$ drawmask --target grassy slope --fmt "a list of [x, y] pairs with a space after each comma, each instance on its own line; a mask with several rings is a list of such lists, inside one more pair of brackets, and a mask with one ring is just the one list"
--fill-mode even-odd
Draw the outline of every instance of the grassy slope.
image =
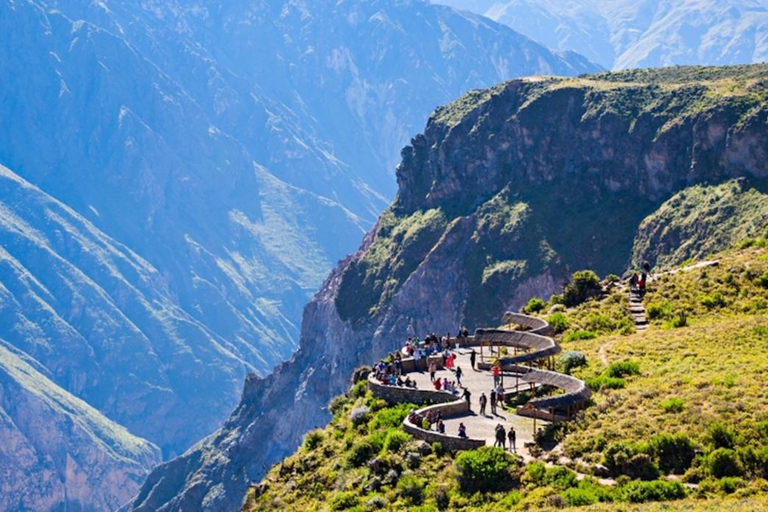
[[[584, 473], [604, 461], [605, 448], [622, 443], [642, 451], [650, 438], [661, 432], [687, 435], [699, 455], [682, 479], [700, 483], [684, 500], [664, 503], [664, 510], [757, 510], [768, 505], [768, 485], [759, 467], [741, 466], [740, 477], [721, 480], [711, 474], [707, 460], [715, 446], [711, 427], [718, 422], [733, 434], [734, 452], [759, 451], [768, 445], [764, 421], [768, 418], [768, 392], [764, 387], [768, 345], [768, 252], [763, 241], [721, 254], [721, 265], [667, 275], [651, 286], [645, 301], [657, 315], [647, 333], [618, 334], [627, 317], [625, 292], [614, 291], [600, 301], [593, 300], [565, 312], [570, 325], [563, 337], [576, 331], [591, 330], [596, 338], [562, 342], [565, 350], [583, 351], [589, 363], [573, 373], [589, 380], [606, 371], [599, 357], [602, 348], [609, 362], [632, 360], [639, 364], [641, 374], [624, 378], [625, 388], [599, 391], [583, 419], [551, 432], [553, 436], [563, 436], [562, 451], [574, 461], [568, 464]], [[268, 491], [257, 499], [252, 491], [246, 499], [245, 510], [274, 510], [286, 507], [299, 510], [367, 510], [376, 499], [392, 510], [437, 510], [440, 498], [447, 499], [452, 510], [495, 510], [544, 508], [574, 503], [582, 493], [618, 502], [592, 504], [587, 510], [659, 510], [662, 505], [626, 503], [626, 476], [621, 476], [618, 489], [602, 487], [591, 481], [578, 485], [553, 473], [534, 478], [535, 466], [511, 471], [522, 483], [510, 492], [463, 493], [458, 483], [455, 454], [431, 454], [410, 462], [417, 445], [397, 428], [408, 406], [395, 410], [372, 398], [361, 383], [332, 407], [337, 412], [329, 427], [309, 435], [302, 449], [271, 470], [264, 482]], [[374, 448], [363, 459], [379, 456], [385, 466], [378, 476], [363, 463], [355, 464], [352, 460], [368, 442]], [[352, 409], [366, 404], [371, 410], [357, 427], [350, 419]], [[672, 398], [678, 399], [679, 412], [666, 412], [662, 405]], [[688, 326], [675, 328], [670, 324], [684, 310]], [[389, 468], [400, 473], [398, 481], [386, 484]], [[377, 491], [370, 488], [375, 480], [383, 483]], [[405, 442], [401, 447], [386, 438]]]

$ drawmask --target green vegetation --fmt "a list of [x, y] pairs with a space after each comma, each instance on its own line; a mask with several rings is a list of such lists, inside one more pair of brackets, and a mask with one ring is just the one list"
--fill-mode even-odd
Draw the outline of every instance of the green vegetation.
[[[570, 467], [544, 465], [543, 460], [523, 465], [508, 453], [490, 447], [458, 453], [412, 439], [400, 427], [411, 406], [407, 404], [389, 407], [366, 391], [364, 380], [352, 387], [348, 396], [334, 399], [330, 407], [334, 418], [327, 428], [307, 433], [301, 449], [271, 470], [265, 480], [266, 490], [260, 497], [250, 492], [245, 510], [295, 509], [300, 510], [521, 510], [583, 507], [588, 510], [658, 511], [658, 501], [665, 501], [664, 510], [761, 510], [768, 506], [768, 413], [763, 386], [768, 346], [768, 292], [760, 280], [768, 271], [768, 250], [755, 243], [744, 248], [719, 255], [721, 265], [665, 275], [650, 284], [645, 301], [652, 324], [648, 332], [623, 334], [615, 325], [626, 319], [626, 293], [616, 289], [549, 316], [559, 319], [564, 350], [557, 367], [584, 379], [594, 389], [593, 404], [574, 421], [548, 428], [545, 438], [559, 441]], [[604, 465], [616, 481], [616, 486], [601, 485], [593, 476], [577, 477], [576, 471], [587, 475]], [[684, 311], [686, 328], [668, 329], [664, 325]], [[541, 315], [554, 303], [536, 307]]]

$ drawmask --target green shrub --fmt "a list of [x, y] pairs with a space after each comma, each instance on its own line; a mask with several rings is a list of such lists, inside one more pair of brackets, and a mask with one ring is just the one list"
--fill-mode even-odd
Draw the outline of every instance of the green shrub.
[[623, 389], [626, 385], [626, 381], [621, 378], [608, 377], [604, 376], [588, 379], [585, 382], [587, 386], [594, 391], [598, 391], [602, 389]]
[[695, 455], [695, 448], [690, 438], [683, 434], [673, 434], [663, 433], [652, 437], [649, 443], [650, 450], [656, 458], [660, 469], [665, 473], [682, 474], [690, 467]]
[[534, 486], [539, 487], [543, 485], [546, 472], [546, 466], [543, 462], [537, 461], [526, 464], [522, 479], [525, 484], [533, 484]]
[[552, 314], [547, 317], [547, 321], [556, 333], [561, 333], [565, 331], [569, 328], [570, 324], [568, 318], [563, 312], [557, 312]]
[[585, 366], [587, 363], [586, 356], [582, 352], [574, 351], [568, 351], [562, 354], [561, 359], [564, 368], [563, 372], [570, 374], [571, 370], [575, 368]]
[[662, 302], [652, 302], [648, 304], [646, 308], [646, 312], [648, 319], [652, 320], [661, 319], [665, 319], [670, 318], [673, 312], [672, 304], [668, 301]]
[[412, 439], [412, 436], [402, 431], [390, 429], [384, 441], [382, 450], [386, 452], [396, 453], [399, 452], [402, 447]]
[[319, 446], [323, 439], [323, 431], [319, 429], [316, 429], [311, 431], [305, 435], [303, 445], [306, 451], [312, 451], [318, 446]]
[[592, 313], [587, 318], [585, 322], [585, 326], [587, 330], [607, 333], [616, 329], [616, 322], [608, 316], [597, 313]]
[[685, 405], [683, 400], [679, 398], [675, 397], [670, 397], [660, 403], [661, 408], [667, 413], [679, 413], [683, 411]]
[[737, 477], [724, 477], [719, 480], [717, 484], [720, 491], [725, 494], [732, 494], [737, 490], [741, 488], [746, 487], [747, 483], [744, 479]]
[[623, 318], [616, 324], [616, 328], [620, 334], [624, 335], [628, 335], [632, 334], [636, 332], [636, 327], [633, 321], [629, 318]]
[[385, 408], [377, 412], [370, 424], [370, 428], [373, 430], [396, 428], [401, 426], [404, 420], [409, 414], [410, 410], [414, 408], [413, 404], [404, 403]]
[[768, 288], [768, 271], [766, 271], [759, 277], [758, 277], [756, 282], [758, 286], [760, 286], [764, 288]]
[[560, 491], [574, 487], [579, 484], [575, 473], [569, 469], [561, 466], [552, 466], [554, 467], [547, 468], [544, 477], [544, 484], [551, 486]]
[[347, 460], [348, 464], [354, 467], [361, 467], [369, 460], [375, 456], [379, 452], [380, 448], [376, 447], [368, 440], [363, 440], [351, 446]]
[[726, 448], [731, 449], [735, 448], [736, 442], [736, 435], [733, 429], [721, 423], [718, 422], [711, 425], [708, 430], [708, 436], [712, 443], [714, 448]]
[[426, 481], [411, 473], [407, 473], [400, 478], [397, 484], [397, 488], [400, 494], [412, 503], [417, 505], [422, 502], [424, 494], [424, 489], [426, 486]]
[[661, 481], [657, 480], [648, 482], [640, 481], [631, 482], [624, 487], [623, 492], [627, 500], [632, 503], [641, 503], [655, 501], [667, 501], [681, 499], [686, 496], [686, 492], [685, 488], [680, 482], [672, 481]]
[[720, 308], [726, 305], [725, 298], [721, 292], [716, 292], [710, 295], [704, 295], [700, 297], [700, 303], [708, 309]]
[[353, 408], [350, 414], [350, 419], [355, 426], [358, 426], [368, 421], [370, 417], [370, 408], [364, 405]]
[[537, 313], [545, 309], [547, 304], [544, 300], [534, 297], [529, 300], [527, 304], [523, 309], [523, 312], [528, 314]]
[[756, 449], [751, 446], [741, 447], [736, 450], [736, 454], [740, 464], [746, 474], [754, 478], [764, 478], [765, 475], [768, 475], [768, 447], [764, 446]]
[[631, 375], [639, 375], [640, 371], [638, 363], [634, 361], [629, 360], [623, 361], [611, 363], [606, 372], [606, 376], [610, 377], [619, 378]]
[[476, 450], [464, 451], [458, 455], [455, 462], [458, 472], [458, 479], [461, 489], [467, 492], [486, 491], [501, 491], [511, 488], [516, 482], [517, 476], [514, 470], [516, 466], [516, 460], [512, 455], [500, 448], [484, 446]]
[[622, 472], [624, 467], [627, 463], [636, 453], [636, 451], [634, 447], [622, 442], [617, 442], [609, 445], [603, 452], [603, 464], [610, 469], [614, 474]]
[[349, 394], [351, 398], [362, 398], [366, 394], [368, 389], [367, 384], [367, 380], [361, 380], [355, 384], [350, 391]]
[[626, 462], [622, 468], [622, 472], [633, 479], [646, 480], [648, 481], [657, 479], [660, 475], [659, 469], [649, 454], [645, 453], [637, 453]]
[[566, 335], [564, 339], [567, 343], [568, 342], [593, 339], [597, 337], [597, 334], [591, 331], [585, 330], [577, 330]]
[[565, 499], [569, 506], [574, 506], [574, 507], [591, 505], [596, 503], [600, 500], [594, 493], [589, 490], [574, 488], [565, 490], [562, 494], [563, 498]]
[[726, 448], [718, 448], [709, 454], [706, 459], [707, 466], [711, 474], [717, 478], [739, 476], [743, 476], [743, 469], [734, 451]]
[[330, 502], [330, 509], [336, 511], [349, 509], [358, 505], [358, 499], [356, 495], [352, 492], [337, 492], [331, 497]]
[[344, 395], [340, 395], [333, 398], [330, 402], [328, 408], [329, 412], [335, 417], [344, 409], [347, 404], [348, 400]]
[[564, 289], [563, 297], [565, 305], [569, 307], [573, 307], [584, 302], [589, 298], [597, 296], [601, 291], [600, 281], [598, 276], [592, 270], [582, 270], [574, 273], [570, 282]]
[[669, 329], [681, 328], [687, 326], [687, 315], [683, 312], [678, 312], [670, 318], [668, 322], [665, 323], [665, 327]]

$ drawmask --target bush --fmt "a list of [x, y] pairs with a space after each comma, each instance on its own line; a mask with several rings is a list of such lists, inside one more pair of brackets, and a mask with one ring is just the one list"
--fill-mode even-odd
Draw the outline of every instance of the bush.
[[415, 406], [405, 403], [394, 406], [385, 408], [377, 412], [370, 424], [370, 429], [375, 430], [393, 428], [397, 428], [401, 426], [404, 420], [408, 415], [410, 411]]
[[585, 326], [587, 330], [607, 333], [616, 329], [616, 322], [606, 315], [596, 313], [592, 313], [587, 318], [585, 322]]
[[335, 417], [342, 411], [347, 404], [347, 399], [344, 395], [340, 395], [333, 398], [330, 402], [328, 408], [330, 413]]
[[740, 463], [745, 472], [754, 478], [764, 478], [768, 477], [768, 446], [763, 446], [757, 449], [750, 446], [739, 448], [736, 453]]
[[660, 475], [659, 469], [648, 453], [638, 453], [630, 458], [626, 463], [622, 469], [623, 473], [633, 479], [646, 480], [656, 480]]
[[599, 391], [602, 389], [623, 389], [626, 385], [626, 381], [621, 378], [617, 378], [601, 376], [591, 379], [587, 379], [585, 382], [588, 387], [594, 391]]
[[562, 495], [570, 507], [571, 506], [588, 506], [597, 503], [599, 498], [592, 492], [588, 490], [576, 488], [572, 488], [566, 490]]
[[683, 312], [679, 312], [674, 315], [669, 321], [665, 323], [665, 327], [672, 329], [679, 328], [687, 326], [687, 315]]
[[616, 324], [616, 328], [620, 334], [624, 335], [628, 335], [636, 333], [636, 327], [634, 323], [631, 319], [627, 318], [623, 318]]
[[717, 478], [739, 476], [743, 476], [743, 469], [734, 451], [726, 448], [718, 448], [709, 454], [706, 459], [707, 466], [711, 474]]
[[449, 492], [448, 487], [443, 485], [435, 488], [433, 492], [433, 497], [436, 503], [439, 510], [445, 510], [449, 508], [450, 504], [450, 496]]
[[412, 436], [402, 431], [391, 429], [388, 432], [383, 444], [382, 451], [395, 453], [399, 452], [402, 447], [412, 439]]
[[461, 489], [467, 492], [486, 491], [493, 492], [507, 490], [516, 483], [517, 477], [513, 470], [516, 466], [516, 460], [511, 454], [500, 448], [486, 446], [475, 450], [465, 451], [459, 454], [455, 462], [458, 472], [458, 479]]
[[710, 425], [708, 435], [715, 449], [720, 448], [726, 448], [731, 449], [735, 448], [736, 442], [736, 435], [732, 428], [718, 422]]
[[562, 354], [561, 359], [564, 368], [564, 372], [569, 374], [572, 369], [579, 367], [585, 366], [587, 363], [586, 356], [582, 352], [574, 351], [568, 351]]
[[665, 319], [670, 318], [673, 312], [672, 308], [672, 304], [668, 301], [660, 302], [652, 302], [648, 304], [646, 308], [646, 312], [648, 319], [652, 320], [661, 319]]
[[724, 477], [718, 481], [718, 486], [721, 492], [725, 494], [732, 494], [737, 490], [744, 487], [747, 485], [744, 479], [737, 477]]
[[354, 408], [350, 413], [350, 419], [355, 426], [359, 425], [366, 422], [369, 418], [369, 414], [370, 410], [367, 406], [363, 405]]
[[547, 321], [556, 333], [561, 333], [565, 331], [569, 328], [570, 324], [568, 318], [563, 312], [557, 312], [552, 314], [547, 317]]
[[628, 361], [612, 362], [606, 371], [606, 376], [615, 378], [619, 378], [631, 375], [639, 375], [640, 371], [638, 363], [633, 361], [627, 360]]
[[379, 448], [375, 446], [368, 440], [362, 440], [351, 447], [350, 452], [347, 458], [348, 463], [353, 467], [361, 467], [369, 460], [375, 456], [379, 452]]
[[348, 509], [354, 507], [358, 505], [358, 498], [354, 493], [350, 492], [337, 492], [331, 497], [330, 502], [330, 508], [335, 511]]
[[426, 486], [426, 481], [411, 473], [407, 473], [400, 478], [397, 484], [397, 488], [400, 494], [414, 504], [419, 504], [422, 502], [424, 494], [424, 489]]
[[631, 446], [621, 442], [617, 442], [610, 445], [606, 448], [603, 454], [603, 464], [610, 469], [614, 474], [622, 472], [624, 467], [631, 458], [636, 454], [636, 450]]
[[565, 335], [565, 341], [567, 342], [593, 339], [597, 337], [597, 334], [591, 331], [585, 330], [578, 330]]
[[623, 492], [627, 500], [632, 503], [641, 503], [653, 501], [667, 501], [685, 498], [686, 494], [685, 487], [679, 482], [661, 481], [657, 480], [648, 482], [639, 481], [631, 482], [624, 487]]
[[758, 286], [765, 288], [768, 288], [768, 271], [765, 271], [761, 276], [757, 278], [756, 282]]
[[523, 312], [529, 314], [533, 313], [537, 313], [545, 309], [547, 304], [544, 300], [535, 297], [530, 299], [525, 307], [523, 308]]
[[659, 467], [664, 473], [683, 474], [690, 467], [695, 456], [695, 449], [691, 440], [685, 434], [674, 434], [662, 433], [651, 438], [649, 445], [651, 451], [658, 462]]
[[544, 483], [551, 486], [560, 491], [574, 487], [579, 484], [575, 473], [569, 469], [561, 466], [552, 466], [554, 467], [547, 468], [544, 477]]
[[721, 292], [716, 292], [711, 295], [705, 295], [700, 297], [700, 303], [708, 309], [720, 308], [726, 305], [725, 298]]
[[522, 479], [524, 484], [532, 484], [537, 487], [539, 487], [543, 485], [546, 473], [546, 466], [543, 462], [537, 461], [526, 465]]
[[311, 431], [305, 435], [303, 445], [306, 451], [312, 451], [318, 446], [319, 446], [323, 439], [323, 431], [318, 429]]
[[675, 397], [671, 397], [661, 402], [660, 407], [667, 413], [679, 413], [683, 411], [684, 407], [684, 402], [682, 399]]
[[598, 276], [592, 270], [582, 270], [574, 273], [570, 283], [564, 288], [563, 298], [565, 305], [569, 307], [573, 307], [584, 302], [589, 298], [597, 296], [601, 291], [600, 281]]
[[361, 398], [366, 395], [368, 389], [367, 384], [367, 380], [361, 380], [354, 384], [349, 394], [351, 398]]

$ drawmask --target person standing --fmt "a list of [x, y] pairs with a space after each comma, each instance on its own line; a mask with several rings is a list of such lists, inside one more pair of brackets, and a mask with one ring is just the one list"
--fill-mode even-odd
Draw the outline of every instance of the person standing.
[[468, 388], [465, 388], [462, 396], [463, 396], [470, 407], [469, 408], [471, 411], [471, 393]]
[[432, 361], [429, 365], [429, 373], [431, 382], [435, 382], [436, 365], [434, 361]]
[[492, 369], [492, 373], [494, 382], [494, 387], [498, 386], [500, 382], [501, 369], [500, 364], [497, 360]]
[[516, 433], [514, 427], [510, 426], [510, 429], [508, 433], [509, 446], [510, 450], [516, 453]]
[[495, 431], [495, 442], [494, 447], [501, 447], [506, 450], [506, 432], [502, 424], [497, 424]]
[[463, 374], [461, 367], [457, 366], [455, 374], [456, 375], [457, 383], [459, 386], [463, 387], [462, 383], [461, 382], [461, 378]]
[[487, 396], [483, 393], [482, 393], [479, 399], [480, 411], [480, 415], [485, 415], [487, 402]]
[[492, 414], [496, 415], [497, 400], [496, 393], [495, 389], [491, 391], [490, 396], [490, 400], [491, 410]]
[[476, 351], [473, 349], [472, 348], [470, 355], [470, 360], [472, 369], [475, 370], [476, 360]]

